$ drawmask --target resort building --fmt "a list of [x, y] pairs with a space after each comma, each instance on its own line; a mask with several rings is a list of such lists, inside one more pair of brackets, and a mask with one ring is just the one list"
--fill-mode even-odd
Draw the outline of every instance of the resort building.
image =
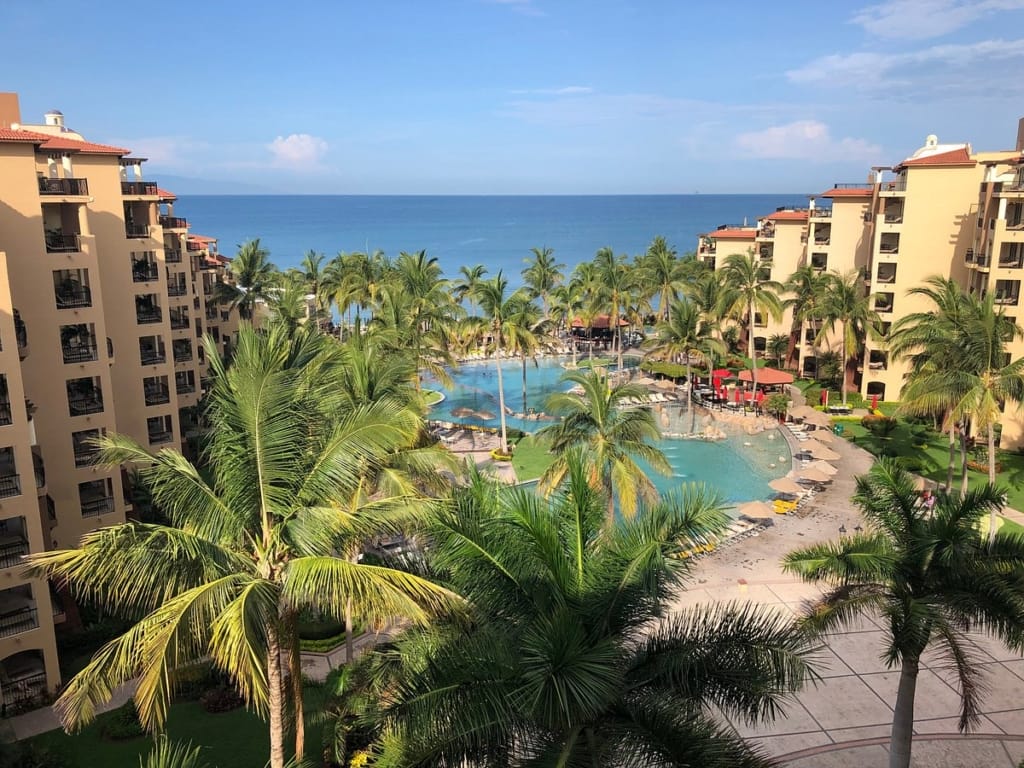
[[[46, 583], [22, 577], [19, 558], [26, 553], [75, 546], [84, 532], [123, 521], [133, 512], [128, 470], [95, 466], [93, 440], [103, 434], [118, 432], [153, 450], [168, 446], [185, 448], [206, 367], [199, 341], [208, 311], [206, 285], [226, 276], [226, 266], [208, 240], [189, 241], [188, 222], [173, 215], [174, 196], [142, 178], [142, 158], [131, 158], [127, 149], [89, 142], [65, 126], [62, 113], [48, 112], [42, 125], [22, 124], [16, 95], [0, 93], [0, 466], [0, 698], [7, 709], [60, 684], [54, 629], [74, 607]], [[218, 309], [216, 326], [223, 340], [233, 334], [238, 319], [222, 318]]]

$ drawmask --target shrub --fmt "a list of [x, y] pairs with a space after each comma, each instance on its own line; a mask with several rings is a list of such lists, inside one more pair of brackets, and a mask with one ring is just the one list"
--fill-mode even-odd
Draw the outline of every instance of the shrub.
[[124, 705], [104, 715], [99, 724], [100, 735], [105, 739], [113, 741], [124, 741], [142, 736], [146, 733], [139, 720], [134, 701], [129, 701]]
[[176, 695], [182, 699], [196, 701], [200, 699], [204, 692], [224, 682], [227, 678], [208, 661], [183, 668], [176, 673]]
[[861, 425], [875, 436], [882, 437], [888, 437], [895, 429], [897, 425], [897, 421], [893, 418], [885, 416], [879, 416], [870, 414], [861, 418]]
[[344, 626], [343, 622], [332, 620], [324, 620], [317, 622], [312, 621], [308, 622], [300, 621], [298, 625], [298, 633], [300, 640], [319, 640], [344, 633]]
[[72, 768], [73, 765], [66, 756], [52, 751], [47, 747], [28, 742], [22, 742], [13, 744], [4, 744], [0, 751], [0, 768]]
[[[969, 469], [986, 475], [988, 474], [988, 464], [987, 460], [981, 461], [970, 460], [966, 463]], [[997, 459], [995, 463], [995, 472], [998, 474], [1003, 471], [1003, 464]]]
[[219, 713], [234, 710], [244, 705], [244, 701], [233, 686], [229, 684], [222, 684], [205, 692], [199, 699], [200, 704], [207, 713]]
[[923, 467], [923, 463], [920, 459], [912, 457], [902, 457], [897, 460], [901, 466], [905, 471], [919, 473]]

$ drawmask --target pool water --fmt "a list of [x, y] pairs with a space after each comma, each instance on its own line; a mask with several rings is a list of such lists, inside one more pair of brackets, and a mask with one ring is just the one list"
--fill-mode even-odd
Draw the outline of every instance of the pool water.
[[[756, 435], [747, 435], [729, 425], [718, 422], [728, 435], [727, 440], [707, 441], [664, 438], [659, 444], [673, 470], [670, 477], [653, 471], [647, 473], [661, 494], [690, 482], [703, 482], [713, 487], [730, 503], [770, 498], [773, 494], [767, 483], [785, 474], [790, 468], [791, 456], [787, 443], [776, 429]], [[466, 363], [453, 373], [451, 387], [430, 381], [425, 386], [442, 390], [446, 399], [432, 409], [431, 418], [499, 427], [498, 413], [497, 378], [494, 361]], [[562, 358], [546, 358], [527, 365], [527, 404], [523, 407], [521, 362], [513, 360], [503, 361], [502, 369], [506, 406], [516, 413], [544, 411], [548, 394], [568, 389], [570, 385], [560, 380], [565, 371]], [[675, 433], [688, 432], [690, 416], [680, 404], [655, 406], [657, 418], [665, 431]], [[506, 420], [508, 426], [532, 432], [553, 422], [521, 419], [509, 416]], [[451, 413], [463, 408], [494, 417], [480, 419], [478, 415], [457, 417]], [[706, 414], [698, 413], [698, 428]]]

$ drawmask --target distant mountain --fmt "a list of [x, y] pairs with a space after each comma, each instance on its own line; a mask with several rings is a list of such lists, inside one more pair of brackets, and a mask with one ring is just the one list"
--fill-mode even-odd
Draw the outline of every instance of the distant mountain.
[[271, 188], [246, 182], [242, 182], [228, 179], [210, 179], [190, 177], [161, 173], [158, 169], [147, 168], [147, 178], [158, 182], [161, 187], [180, 195], [275, 194], [275, 190]]

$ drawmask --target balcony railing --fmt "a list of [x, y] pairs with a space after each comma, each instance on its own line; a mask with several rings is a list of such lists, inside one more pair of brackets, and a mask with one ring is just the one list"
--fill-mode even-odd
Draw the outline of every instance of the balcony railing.
[[162, 312], [159, 308], [137, 309], [137, 322], [140, 324], [147, 324], [158, 323], [162, 321]]
[[20, 349], [24, 349], [28, 347], [27, 330], [25, 322], [19, 318], [21, 317], [15, 317], [14, 320], [15, 332], [17, 345]]
[[1011, 257], [1005, 257], [999, 259], [999, 268], [1019, 269], [1024, 267], [1024, 256], [1015, 256]]
[[33, 452], [33, 467], [36, 485], [37, 490], [45, 487], [46, 483], [45, 465], [41, 456]]
[[830, 237], [816, 237], [813, 243], [817, 246], [828, 246], [830, 243]]
[[877, 277], [877, 282], [881, 284], [891, 284], [895, 283], [896, 278], [895, 274], [888, 274], [880, 272]]
[[13, 423], [12, 416], [12, 410], [10, 401], [4, 400], [0, 402], [0, 426], [9, 425]]
[[0, 475], [0, 498], [4, 498], [21, 495], [20, 478], [18, 473]]
[[44, 498], [47, 516], [47, 518], [50, 522], [55, 523], [57, 519], [55, 502], [48, 493]]
[[166, 229], [183, 229], [189, 227], [186, 218], [171, 216], [164, 215], [159, 216], [159, 224]]
[[81, 498], [80, 503], [81, 513], [83, 517], [95, 516], [112, 512], [114, 508], [114, 499], [109, 496], [91, 498]]
[[184, 381], [178, 381], [176, 384], [176, 391], [178, 395], [195, 393], [195, 383]]
[[765, 238], [767, 239], [774, 238], [775, 234], [775, 230], [774, 226], [763, 226], [757, 233], [757, 238]]
[[871, 183], [835, 183], [832, 189], [845, 190], [872, 190], [874, 185]]
[[53, 195], [86, 196], [89, 194], [87, 180], [78, 178], [53, 178], [39, 177], [39, 192], [43, 195]]
[[47, 681], [45, 672], [40, 672], [30, 676], [21, 678], [16, 681], [4, 683], [3, 699], [7, 705], [27, 705], [47, 691]]
[[38, 627], [37, 609], [33, 607], [26, 607], [20, 609], [0, 614], [0, 637], [6, 637], [33, 630]]
[[191, 347], [185, 348], [175, 348], [173, 353], [174, 361], [176, 362], [187, 362], [192, 360], [193, 354]]
[[155, 262], [137, 261], [132, 263], [132, 270], [133, 282], [148, 282], [157, 280], [159, 276], [158, 266]]
[[96, 341], [90, 341], [85, 343], [73, 345], [69, 344], [62, 344], [63, 362], [67, 364], [70, 363], [80, 363], [98, 360]]
[[125, 229], [127, 238], [145, 238], [149, 236], [150, 232], [150, 226], [146, 224], [140, 225], [130, 223], [126, 223]]
[[170, 401], [169, 388], [165, 385], [152, 385], [145, 387], [144, 394], [144, 399], [147, 406], [166, 404]]
[[879, 252], [883, 254], [897, 254], [899, 250], [899, 243], [881, 243], [879, 246]]
[[201, 242], [189, 240], [186, 244], [187, 251], [200, 251], [204, 249], [205, 245]]
[[888, 224], [897, 224], [902, 223], [903, 219], [903, 215], [901, 211], [900, 213], [884, 213], [884, 222]]
[[122, 195], [144, 196], [154, 196], [158, 195], [158, 186], [155, 182], [137, 181], [130, 182], [128, 181], [121, 181], [121, 191]]
[[189, 317], [175, 316], [172, 315], [170, 319], [170, 326], [172, 330], [179, 330], [188, 329], [190, 325]]
[[156, 430], [148, 432], [149, 443], [153, 445], [167, 443], [173, 441], [173, 432], [166, 430]]
[[29, 547], [28, 541], [23, 536], [17, 535], [4, 537], [0, 542], [0, 568], [7, 568], [22, 564], [22, 557], [28, 553]]
[[56, 299], [56, 304], [58, 309], [76, 308], [88, 307], [92, 306], [91, 289], [87, 286], [77, 286], [73, 287], [64, 287], [56, 289], [55, 293]]
[[831, 218], [833, 212], [832, 208], [815, 208], [810, 211], [810, 218]]
[[146, 349], [140, 351], [141, 365], [147, 365], [162, 364], [166, 362], [166, 353], [165, 349]]
[[188, 294], [188, 286], [184, 283], [169, 283], [167, 291], [169, 297], [179, 297]]
[[97, 392], [70, 395], [68, 399], [70, 413], [74, 416], [91, 414], [103, 412], [104, 408], [102, 396], [98, 390]]
[[95, 447], [84, 445], [76, 445], [74, 448], [74, 458], [76, 467], [83, 467], [92, 465], [100, 449]]
[[45, 237], [46, 249], [47, 253], [59, 253], [78, 252], [81, 248], [78, 234], [47, 233]]
[[207, 320], [216, 320], [218, 316], [218, 311], [216, 306], [209, 306], [206, 308], [205, 315]]
[[1018, 303], [1019, 298], [1019, 294], [996, 294], [993, 300], [995, 304], [1002, 305], [1014, 305]]
[[885, 192], [899, 192], [906, 191], [906, 178], [900, 178], [898, 179], [882, 182], [880, 186], [880, 191]]
[[182, 260], [182, 253], [180, 249], [165, 249], [165, 259], [167, 263], [180, 263]]

